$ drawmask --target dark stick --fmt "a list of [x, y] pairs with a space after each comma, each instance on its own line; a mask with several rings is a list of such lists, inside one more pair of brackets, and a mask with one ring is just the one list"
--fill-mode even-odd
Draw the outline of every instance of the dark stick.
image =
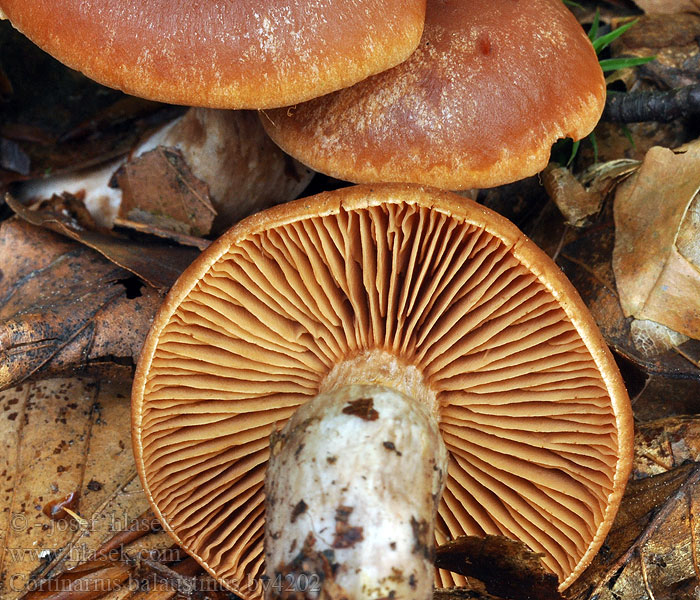
[[668, 122], [680, 118], [684, 118], [700, 113], [700, 83], [666, 91], [649, 91], [622, 93], [609, 93], [601, 120], [626, 123], [654, 121], [659, 122]]

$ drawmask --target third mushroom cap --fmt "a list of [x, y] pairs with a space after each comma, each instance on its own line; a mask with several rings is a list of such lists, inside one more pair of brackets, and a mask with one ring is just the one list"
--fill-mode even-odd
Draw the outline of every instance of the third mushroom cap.
[[[133, 390], [134, 448], [146, 495], [169, 533], [218, 579], [247, 599], [261, 596], [266, 546], [269, 580], [283, 587], [267, 592], [284, 596], [286, 582], [323, 585], [326, 592], [358, 597], [430, 598], [433, 545], [464, 534], [500, 534], [519, 539], [544, 556], [543, 561], [566, 588], [585, 567], [601, 545], [618, 507], [631, 464], [632, 423], [629, 401], [611, 355], [578, 295], [553, 262], [502, 217], [450, 193], [398, 185], [346, 188], [271, 209], [243, 221], [214, 243], [175, 285], [155, 321], [140, 360]], [[436, 581], [443, 588], [465, 583], [462, 576], [439, 570]]]

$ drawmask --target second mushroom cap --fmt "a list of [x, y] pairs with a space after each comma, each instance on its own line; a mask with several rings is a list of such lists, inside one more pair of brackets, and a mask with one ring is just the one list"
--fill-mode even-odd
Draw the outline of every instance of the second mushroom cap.
[[522, 3], [511, 0], [428, 0], [424, 34], [417, 50], [404, 63], [341, 91], [286, 109], [266, 111], [260, 117], [269, 134], [285, 151], [317, 171], [355, 183], [410, 182], [454, 190], [496, 186], [532, 175], [546, 167], [553, 142], [567, 136], [578, 140], [592, 131], [603, 110], [606, 84], [594, 50], [583, 29], [561, 0], [531, 0]]

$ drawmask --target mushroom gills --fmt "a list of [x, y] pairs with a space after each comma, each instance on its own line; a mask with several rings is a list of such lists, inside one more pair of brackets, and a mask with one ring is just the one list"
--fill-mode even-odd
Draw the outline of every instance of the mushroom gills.
[[271, 437], [271, 454], [265, 485], [267, 501], [265, 541], [267, 572], [265, 595], [268, 600], [292, 596], [300, 598], [377, 598], [430, 599], [433, 591], [434, 526], [447, 470], [447, 453], [434, 415], [426, 405], [398, 391], [384, 386], [353, 384], [320, 394], [299, 408], [283, 429]]
[[[145, 345], [134, 389], [134, 447], [147, 495], [174, 538], [228, 588], [247, 600], [258, 600], [263, 589], [265, 496], [263, 485], [271, 432], [280, 429], [296, 410], [318, 394], [336, 392], [347, 384], [386, 386], [408, 396], [435, 418], [449, 454], [449, 467], [435, 525], [435, 544], [464, 535], [503, 535], [524, 541], [560, 579], [562, 590], [587, 566], [608, 531], [631, 465], [632, 425], [630, 405], [615, 365], [582, 302], [556, 266], [509, 222], [481, 207], [452, 194], [401, 185], [351, 187], [271, 209], [242, 222], [209, 248], [173, 289]], [[312, 506], [308, 484], [299, 495], [280, 501], [285, 535], [293, 510]], [[290, 563], [301, 551], [309, 531], [287, 539], [282, 556], [267, 573]], [[337, 506], [356, 506], [345, 498], [328, 504], [326, 541], [333, 545]], [[438, 587], [464, 586], [464, 576], [440, 569], [435, 574]], [[414, 472], [398, 463], [392, 471], [415, 493]], [[347, 517], [347, 525], [369, 527], [356, 507]], [[340, 443], [338, 431], [326, 443], [335, 449]], [[400, 452], [405, 456], [401, 441], [386, 437]], [[363, 483], [355, 465], [353, 483]], [[314, 537], [322, 529], [314, 517]]]

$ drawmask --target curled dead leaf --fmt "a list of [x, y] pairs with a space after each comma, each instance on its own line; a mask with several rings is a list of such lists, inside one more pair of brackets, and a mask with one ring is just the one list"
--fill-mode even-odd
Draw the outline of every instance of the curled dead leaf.
[[567, 223], [575, 227], [581, 227], [585, 225], [589, 217], [597, 213], [600, 209], [602, 198], [588, 193], [581, 183], [574, 176], [569, 169], [552, 163], [541, 174], [542, 181], [548, 194], [562, 213]]
[[172, 245], [152, 239], [146, 244], [101, 229], [93, 225], [87, 216], [83, 205], [76, 198], [69, 195], [54, 197], [41, 205], [40, 210], [31, 210], [7, 194], [5, 198], [7, 203], [20, 218], [34, 225], [50, 229], [92, 248], [117, 265], [129, 271], [150, 285], [160, 290], [167, 290], [200, 252], [192, 248]]
[[618, 184], [637, 170], [639, 165], [638, 161], [626, 159], [619, 159], [602, 163], [596, 163], [578, 177], [574, 176], [570, 169], [552, 163], [540, 175], [543, 184], [548, 194], [562, 214], [567, 224], [576, 227], [584, 227], [590, 223], [590, 218], [599, 213], [600, 209], [610, 193]]
[[180, 151], [193, 176], [207, 184], [212, 203], [217, 213], [213, 226], [213, 233], [218, 235], [243, 217], [273, 205], [294, 199], [305, 189], [313, 176], [313, 172], [281, 151], [266, 134], [255, 111], [234, 111], [193, 108], [167, 128], [162, 130], [139, 149], [137, 153], [145, 151], [157, 145], [175, 148]]
[[639, 319], [655, 321], [691, 338], [700, 339], [700, 253], [697, 249], [700, 238], [700, 199], [697, 195], [700, 185], [700, 150], [694, 149], [678, 154], [666, 149], [657, 147], [650, 150], [638, 172], [620, 185], [615, 196], [615, 245], [613, 253], [613, 267], [621, 305], [625, 315]]

